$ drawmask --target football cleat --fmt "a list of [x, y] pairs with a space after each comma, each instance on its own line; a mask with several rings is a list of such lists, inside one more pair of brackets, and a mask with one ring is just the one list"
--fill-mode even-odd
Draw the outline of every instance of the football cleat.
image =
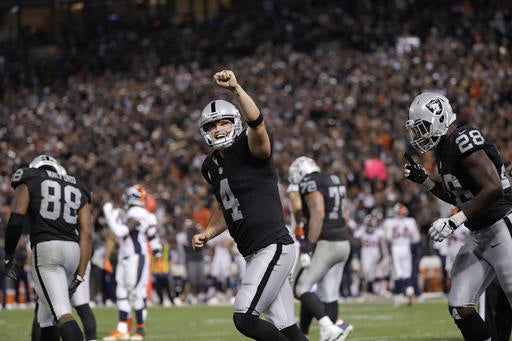
[[136, 332], [136, 333], [131, 336], [130, 340], [138, 340], [136, 341], [144, 340], [144, 334], [145, 336], [144, 329], [140, 328], [138, 328]]
[[348, 336], [348, 334], [345, 335], [344, 330], [342, 329], [338, 326], [333, 324], [333, 325], [328, 326], [320, 329], [320, 340], [323, 341], [341, 341], [345, 340]]
[[130, 340], [130, 334], [121, 332], [120, 331], [116, 329], [117, 330], [113, 331], [111, 335], [104, 337], [103, 338], [104, 341], [126, 340]]
[[341, 340], [345, 340], [352, 332], [354, 328], [353, 325], [347, 323], [341, 320], [335, 324], [342, 329], [344, 338], [340, 339]]

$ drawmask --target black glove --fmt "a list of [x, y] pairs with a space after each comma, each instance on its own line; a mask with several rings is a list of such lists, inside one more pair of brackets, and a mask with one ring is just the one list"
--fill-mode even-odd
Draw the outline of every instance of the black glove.
[[78, 287], [84, 280], [84, 278], [78, 274], [75, 274], [75, 275], [68, 289], [68, 294], [70, 299], [76, 291]]
[[16, 281], [18, 278], [20, 270], [18, 265], [15, 259], [10, 256], [5, 256], [5, 266], [6, 276], [11, 279], [11, 280]]
[[162, 258], [163, 254], [162, 255], [162, 250], [160, 249], [156, 249], [152, 250], [152, 252], [154, 257], [160, 259], [158, 258]]
[[299, 243], [300, 243], [300, 252], [303, 254], [310, 254], [313, 252], [315, 245], [315, 244], [310, 242], [307, 238], [303, 238], [305, 239], [301, 239]]
[[425, 181], [428, 177], [428, 175], [423, 165], [417, 164], [408, 153], [404, 153], [404, 157], [409, 163], [404, 166], [404, 176], [408, 179], [419, 184], [424, 184]]

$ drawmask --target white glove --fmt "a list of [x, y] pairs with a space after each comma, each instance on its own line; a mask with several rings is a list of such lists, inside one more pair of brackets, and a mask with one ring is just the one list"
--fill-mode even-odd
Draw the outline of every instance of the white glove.
[[306, 268], [310, 266], [311, 262], [311, 258], [309, 254], [307, 253], [302, 253], [299, 258], [299, 261], [302, 268]]
[[450, 226], [450, 219], [448, 218], [442, 218], [437, 220], [431, 225], [431, 226], [428, 231], [428, 233], [431, 239], [437, 242], [441, 242], [448, 237], [453, 233], [455, 227]]
[[441, 242], [451, 235], [455, 229], [465, 222], [467, 218], [463, 211], [461, 211], [449, 218], [442, 218], [435, 221], [432, 225], [428, 231], [430, 238], [437, 242]]
[[105, 217], [109, 217], [112, 215], [113, 209], [114, 211], [113, 204], [110, 202], [106, 202], [103, 206], [103, 210]]

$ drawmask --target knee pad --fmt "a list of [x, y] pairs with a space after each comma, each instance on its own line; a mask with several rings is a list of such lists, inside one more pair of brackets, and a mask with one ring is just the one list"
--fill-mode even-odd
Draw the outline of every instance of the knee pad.
[[128, 290], [122, 286], [121, 285], [117, 285], [116, 288], [116, 296], [117, 300], [121, 300], [127, 298], [128, 298]]
[[125, 299], [118, 299], [117, 304], [118, 309], [121, 311], [125, 311], [127, 312], [131, 311], [131, 307], [132, 308], [128, 299], [127, 298]]

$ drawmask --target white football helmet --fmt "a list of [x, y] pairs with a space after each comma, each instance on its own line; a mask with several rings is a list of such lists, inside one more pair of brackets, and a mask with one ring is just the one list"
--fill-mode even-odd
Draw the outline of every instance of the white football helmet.
[[[212, 147], [215, 149], [224, 149], [232, 145], [236, 137], [241, 133], [243, 129], [241, 115], [235, 106], [230, 102], [223, 100], [214, 100], [206, 105], [202, 112], [201, 117], [200, 125], [199, 129], [208, 146]], [[222, 119], [227, 119], [232, 120], [233, 124], [228, 133], [227, 128], [224, 137], [216, 138], [214, 137], [214, 133], [222, 133], [212, 128], [211, 124]]]
[[409, 116], [405, 126], [410, 135], [410, 142], [413, 147], [421, 153], [425, 153], [435, 147], [439, 142], [441, 137], [445, 135], [450, 125], [455, 121], [456, 115], [452, 110], [451, 106], [447, 98], [440, 94], [426, 92], [419, 95], [414, 99], [409, 109]]
[[290, 183], [295, 184], [299, 184], [305, 176], [315, 172], [320, 172], [320, 169], [314, 160], [310, 158], [305, 156], [301, 156], [293, 161], [289, 168], [289, 174], [288, 179]]
[[131, 206], [139, 206], [144, 207], [146, 202], [147, 197], [147, 193], [144, 187], [141, 185], [136, 184], [136, 185], [131, 186], [125, 190], [122, 196], [122, 200], [125, 210]]
[[383, 212], [378, 209], [373, 209], [369, 214], [364, 217], [363, 224], [365, 225], [367, 233], [373, 233], [378, 227], [381, 223], [383, 219], [383, 214], [381, 213]]
[[36, 157], [30, 162], [29, 167], [30, 168], [49, 168], [57, 173], [61, 175], [67, 175], [67, 172], [64, 167], [60, 165], [56, 159], [48, 155], [43, 154]]

